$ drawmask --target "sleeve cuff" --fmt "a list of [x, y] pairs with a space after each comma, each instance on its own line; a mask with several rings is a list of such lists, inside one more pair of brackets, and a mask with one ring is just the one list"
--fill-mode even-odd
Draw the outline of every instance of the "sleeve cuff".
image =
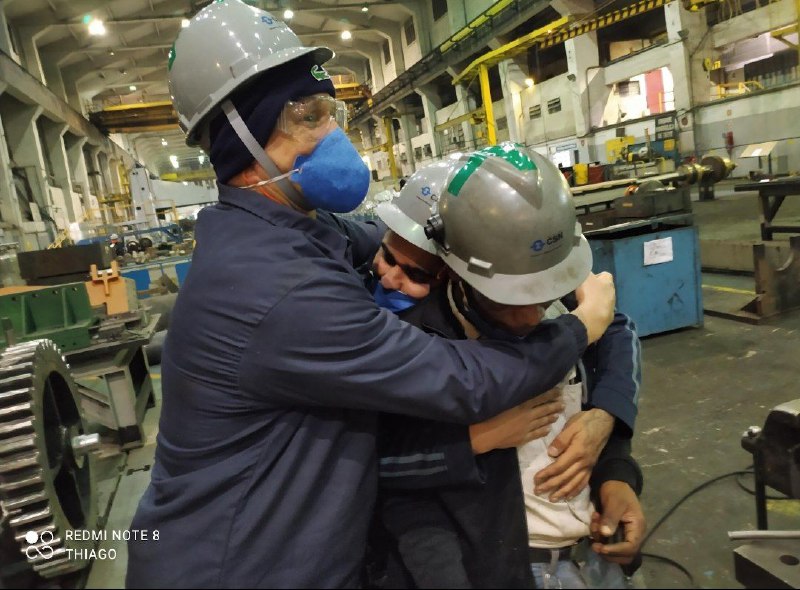
[[586, 328], [577, 316], [570, 313], [558, 317], [555, 321], [563, 322], [574, 337], [579, 357], [583, 355], [588, 345], [588, 336]]
[[641, 494], [643, 486], [643, 480], [641, 472], [635, 462], [624, 459], [609, 459], [598, 465], [593, 474], [590, 485], [593, 490], [599, 491], [600, 486], [607, 481], [620, 481], [628, 484], [636, 492], [637, 496]]

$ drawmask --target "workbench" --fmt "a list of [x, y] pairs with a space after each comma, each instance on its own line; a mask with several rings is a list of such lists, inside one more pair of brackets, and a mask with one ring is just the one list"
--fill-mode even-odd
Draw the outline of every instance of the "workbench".
[[795, 233], [800, 234], [800, 224], [785, 225], [777, 225], [773, 223], [776, 215], [787, 196], [800, 195], [800, 177], [735, 185], [735, 192], [757, 192], [758, 196], [761, 222], [761, 238], [765, 241], [773, 240], [773, 233]]

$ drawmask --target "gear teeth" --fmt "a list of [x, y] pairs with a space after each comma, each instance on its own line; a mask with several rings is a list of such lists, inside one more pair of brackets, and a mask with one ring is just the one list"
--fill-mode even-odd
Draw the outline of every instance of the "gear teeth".
[[38, 465], [40, 455], [38, 451], [33, 451], [33, 452], [16, 455], [0, 464], [0, 474], [10, 473], [24, 469], [28, 467], [34, 467]]
[[56, 533], [56, 528], [54, 524], [50, 523], [49, 524], [37, 526], [38, 527], [31, 527], [22, 532], [20, 532], [14, 535], [14, 539], [18, 542], [27, 544], [25, 537], [27, 532], [31, 531], [36, 532], [39, 537], [45, 532], [49, 532], [55, 535]]
[[6, 455], [17, 452], [36, 448], [34, 436], [30, 435], [25, 436], [19, 436], [4, 440], [0, 440], [0, 456]]
[[41, 491], [36, 493], [25, 496], [6, 502], [5, 507], [8, 512], [13, 512], [25, 507], [46, 501], [48, 497], [45, 491]]
[[52, 518], [52, 512], [49, 506], [48, 506], [37, 511], [25, 513], [18, 516], [13, 517], [9, 520], [9, 524], [15, 527], [19, 527], [48, 518]]
[[[65, 518], [53, 480], [54, 475], [48, 467], [49, 453], [42, 435], [43, 390], [47, 376], [55, 372], [65, 380], [72, 394], [76, 396], [77, 388], [64, 357], [57, 345], [50, 340], [36, 340], [9, 347], [0, 352], [0, 512], [9, 518], [3, 523], [3, 541], [13, 538], [19, 546], [22, 557], [34, 571], [44, 578], [52, 578], [84, 568], [88, 561], [71, 557], [68, 549], [73, 541], [64, 541], [63, 532], [71, 526]], [[94, 529], [95, 523], [92, 507], [82, 528]], [[40, 538], [38, 544], [30, 545], [25, 538], [34, 531]], [[95, 490], [92, 486], [88, 500], [88, 506], [96, 506]], [[52, 534], [53, 538], [42, 543], [41, 538], [42, 533]], [[81, 411], [79, 402], [74, 399], [79, 415]], [[72, 422], [60, 426], [71, 427]], [[38, 548], [40, 552], [25, 550]]]
[[40, 467], [38, 469], [30, 471], [30, 475], [26, 475], [21, 479], [17, 478], [13, 481], [0, 481], [0, 492], [5, 494], [29, 487], [44, 485], [43, 471]]
[[10, 415], [26, 413], [30, 414], [32, 409], [32, 404], [29, 400], [15, 405], [6, 407], [4, 408], [0, 407], [0, 419], [6, 416], [10, 416]]

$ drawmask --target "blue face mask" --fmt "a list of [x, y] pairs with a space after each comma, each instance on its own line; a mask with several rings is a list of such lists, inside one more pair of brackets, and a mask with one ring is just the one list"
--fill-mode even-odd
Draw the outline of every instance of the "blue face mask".
[[299, 185], [306, 201], [311, 207], [339, 213], [350, 212], [359, 206], [366, 196], [370, 180], [370, 172], [353, 145], [341, 129], [337, 128], [322, 139], [311, 154], [297, 156], [293, 168], [300, 170], [291, 175], [290, 179]]
[[374, 299], [378, 306], [394, 313], [399, 313], [416, 305], [420, 301], [398, 290], [388, 290], [384, 288], [380, 282], [377, 282], [373, 294]]

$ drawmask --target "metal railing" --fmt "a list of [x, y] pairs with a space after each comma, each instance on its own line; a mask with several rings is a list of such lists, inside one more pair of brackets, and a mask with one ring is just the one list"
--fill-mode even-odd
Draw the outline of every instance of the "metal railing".
[[437, 75], [446, 70], [446, 68], [463, 60], [485, 47], [490, 40], [501, 34], [499, 30], [507, 26], [517, 18], [537, 5], [548, 4], [543, 0], [513, 0], [502, 11], [491, 15], [491, 7], [477, 18], [485, 17], [479, 28], [471, 29], [468, 34], [461, 36], [462, 31], [455, 33], [375, 94], [370, 103], [366, 103], [356, 109], [351, 120], [351, 125], [357, 125], [372, 115], [379, 113], [392, 104], [413, 92], [418, 80], [429, 75]]
[[710, 96], [709, 100], [713, 101], [765, 91], [794, 84], [800, 82], [800, 73], [796, 67], [787, 70], [755, 76], [752, 79], [739, 82], [724, 83], [716, 85]]

